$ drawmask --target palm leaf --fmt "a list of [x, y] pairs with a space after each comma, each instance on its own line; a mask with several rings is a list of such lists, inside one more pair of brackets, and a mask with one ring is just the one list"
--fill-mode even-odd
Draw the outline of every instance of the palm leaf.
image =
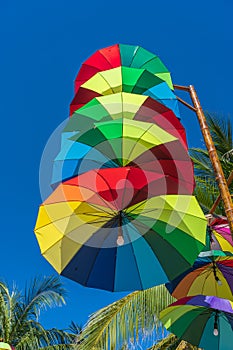
[[159, 312], [174, 300], [163, 285], [157, 286], [144, 291], [136, 291], [98, 311], [91, 315], [78, 340], [80, 345], [78, 349], [83, 350], [89, 350], [93, 349], [98, 350], [110, 350], [120, 348], [127, 344], [131, 343], [135, 344], [144, 336], [153, 335], [153, 332], [157, 332], [163, 328], [159, 320]]

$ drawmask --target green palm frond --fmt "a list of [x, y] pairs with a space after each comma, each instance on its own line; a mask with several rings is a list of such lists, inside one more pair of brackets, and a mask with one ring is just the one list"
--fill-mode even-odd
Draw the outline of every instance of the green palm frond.
[[76, 335], [80, 334], [82, 330], [82, 326], [79, 325], [73, 321], [72, 321], [68, 328], [68, 329], [71, 333]]
[[[206, 149], [196, 148], [192, 148], [188, 151], [193, 162], [195, 174], [196, 187], [194, 193], [204, 212], [208, 213], [214, 202], [219, 195], [219, 189], [216, 180], [216, 176], [214, 172], [213, 167], [209, 158], [209, 155]], [[232, 124], [230, 118], [226, 119], [216, 115], [212, 115], [207, 112], [206, 117], [210, 132], [218, 154], [226, 180], [228, 178], [233, 168], [233, 147]], [[225, 215], [223, 204], [221, 202], [216, 210], [216, 214]], [[229, 186], [230, 192], [233, 192], [233, 183]]]
[[35, 278], [26, 290], [24, 294], [18, 291], [17, 287], [14, 285], [11, 291], [5, 282], [0, 281], [0, 337], [4, 339], [4, 341], [14, 346], [16, 350], [27, 350], [42, 349], [46, 348], [47, 350], [58, 349], [69, 349], [74, 348], [77, 335], [59, 329], [46, 330], [38, 321], [41, 310], [45, 310], [50, 307], [63, 305], [65, 301], [64, 297], [66, 293], [61, 282], [57, 276], [53, 277], [49, 277], [39, 278]]
[[211, 162], [209, 158], [208, 151], [206, 150], [201, 149], [197, 148], [192, 148], [190, 149], [189, 150], [189, 154], [194, 166], [195, 171], [197, 175], [202, 176], [208, 176], [212, 178], [214, 178], [214, 173]]
[[213, 141], [220, 157], [228, 151], [233, 148], [232, 123], [231, 125], [231, 123], [230, 118], [221, 117], [218, 115], [211, 114], [207, 112], [206, 115], [207, 122], [210, 130]]
[[[205, 214], [207, 214], [215, 201], [219, 194], [219, 190], [217, 185], [215, 181], [211, 181], [208, 177], [195, 176], [196, 185], [194, 193], [201, 207]], [[220, 204], [216, 210], [216, 214], [223, 214], [223, 207], [221, 203]]]
[[98, 311], [91, 315], [87, 324], [78, 338], [79, 344], [78, 350], [89, 350], [93, 349], [98, 350], [110, 350], [120, 348], [126, 344], [132, 343], [136, 344], [141, 336], [151, 334], [159, 330], [162, 326], [159, 320], [159, 312], [174, 300], [163, 285], [157, 286], [144, 291], [136, 291]]

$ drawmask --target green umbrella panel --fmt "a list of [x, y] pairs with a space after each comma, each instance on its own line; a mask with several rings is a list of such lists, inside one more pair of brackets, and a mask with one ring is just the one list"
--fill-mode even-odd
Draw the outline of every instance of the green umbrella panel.
[[177, 138], [176, 138], [160, 128], [155, 124], [125, 119], [119, 119], [101, 123], [95, 123], [94, 128], [89, 130], [86, 132], [72, 136], [70, 139], [77, 142], [93, 147], [109, 158], [109, 159], [114, 161], [121, 166], [125, 166], [148, 150], [156, 146], [162, 145], [173, 141], [177, 141]]
[[82, 132], [92, 128], [95, 122], [102, 122], [124, 118], [125, 119], [137, 120], [145, 122], [153, 123], [157, 125], [174, 136], [180, 139], [181, 143], [187, 148], [186, 134], [183, 126], [172, 110], [159, 102], [147, 96], [121, 92], [116, 94], [97, 97], [93, 99], [85, 105], [77, 110], [75, 112], [69, 120], [63, 131], [68, 132], [80, 131]]

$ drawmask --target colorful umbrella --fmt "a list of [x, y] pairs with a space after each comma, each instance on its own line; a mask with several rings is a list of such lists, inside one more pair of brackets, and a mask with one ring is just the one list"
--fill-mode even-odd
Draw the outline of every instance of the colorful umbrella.
[[160, 313], [160, 318], [165, 327], [171, 332], [178, 336], [181, 339], [185, 340], [194, 345], [206, 350], [232, 350], [233, 328], [233, 302], [226, 299], [223, 299], [212, 296], [197, 295], [197, 296], [183, 298], [172, 304]]
[[[70, 180], [59, 185], [56, 189], [40, 207], [35, 232], [43, 255], [59, 273], [86, 286], [114, 291], [145, 289], [168, 281], [190, 267], [205, 243], [206, 220], [195, 198], [191, 196], [166, 195], [153, 197], [133, 205], [122, 200], [116, 200], [113, 185], [107, 190], [105, 181], [98, 183], [99, 178], [97, 176], [97, 183], [85, 180], [84, 186], [77, 185], [80, 179]], [[124, 196], [119, 188], [119, 197]]]
[[147, 70], [151, 73], [157, 76], [166, 81], [169, 87], [173, 90], [173, 87], [170, 74], [168, 70], [158, 57], [150, 52], [139, 46], [130, 45], [116, 44], [117, 45], [110, 46], [97, 51], [92, 55], [83, 63], [75, 80], [75, 91], [77, 92], [79, 86], [89, 79], [98, 72], [107, 70], [121, 66], [124, 66], [134, 68], [142, 68]]
[[[233, 245], [230, 230], [229, 231], [229, 233], [223, 232], [223, 235], [219, 233], [212, 228], [215, 226], [208, 226], [207, 229], [207, 237], [206, 246], [203, 250], [199, 255], [200, 256], [217, 255], [222, 256], [226, 255], [231, 256], [233, 255]], [[220, 227], [225, 230], [225, 227]], [[229, 229], [229, 225], [228, 228]]]
[[135, 166], [143, 170], [163, 175], [163, 186], [160, 187], [159, 192], [164, 189], [164, 193], [177, 194], [192, 194], [194, 186], [193, 177], [192, 164], [190, 159], [186, 150], [176, 138], [163, 130], [155, 124], [122, 118], [101, 123], [95, 123], [93, 128], [83, 133], [80, 133], [70, 138], [76, 142], [66, 141], [67, 149], [62, 144], [62, 150], [55, 159], [52, 182], [54, 186], [62, 181], [90, 170], [101, 168], [112, 168], [126, 166]]
[[75, 131], [83, 131], [92, 128], [95, 122], [102, 122], [110, 120], [122, 118], [131, 119], [152, 123], [157, 125], [179, 139], [183, 145], [187, 148], [187, 144], [185, 130], [183, 126], [172, 110], [171, 110], [164, 105], [153, 99], [147, 96], [140, 95], [121, 92], [113, 95], [108, 95], [95, 98], [82, 107], [75, 111], [65, 128], [64, 131], [68, 132]]
[[[223, 217], [217, 217], [211, 222], [210, 227], [215, 232], [220, 235], [229, 242], [230, 245], [233, 246], [233, 242], [230, 230], [228, 220], [227, 222], [227, 218]], [[215, 233], [214, 234], [215, 236]]]
[[76, 111], [62, 134], [61, 149], [54, 162], [52, 183], [54, 191], [40, 207], [35, 232], [43, 255], [59, 273], [84, 285], [113, 291], [143, 289], [166, 282], [174, 278], [191, 267], [205, 244], [206, 236], [206, 220], [195, 198], [191, 195], [193, 191], [193, 168], [189, 157], [183, 128], [178, 120], [179, 112], [177, 107], [178, 101], [171, 88], [170, 74], [158, 58], [142, 49], [120, 46], [120, 56], [115, 49], [103, 50], [92, 57], [82, 67], [77, 82], [77, 92], [70, 106], [71, 114]]
[[211, 257], [203, 257], [197, 259], [192, 267], [172, 281], [166, 284], [166, 286], [171, 294], [178, 299], [182, 298], [186, 296], [192, 296], [197, 294], [210, 295], [233, 300], [233, 257], [219, 257], [213, 256]]
[[177, 99], [171, 90], [163, 80], [144, 69], [140, 69], [124, 67], [118, 67], [110, 70], [97, 73], [87, 81], [80, 86], [75, 95], [75, 96], [70, 105], [70, 113], [71, 115], [78, 109], [96, 97], [104, 95], [109, 95], [121, 92], [125, 92], [149, 96], [156, 99], [160, 102], [166, 104], [168, 101], [168, 108], [172, 109], [178, 117]]

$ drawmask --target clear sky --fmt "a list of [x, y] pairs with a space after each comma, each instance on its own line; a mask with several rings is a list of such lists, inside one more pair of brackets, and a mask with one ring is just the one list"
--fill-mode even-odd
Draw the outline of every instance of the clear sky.
[[[16, 0], [6, 1], [0, 0], [0, 66], [1, 164], [1, 254], [0, 277], [10, 282], [15, 281], [21, 286], [36, 275], [48, 275], [56, 273], [46, 260], [41, 256], [33, 230], [41, 201], [39, 189], [39, 166], [42, 153], [47, 140], [55, 128], [68, 117], [69, 105], [73, 97], [73, 82], [82, 62], [96, 50], [117, 43], [138, 45], [158, 55], [170, 70], [174, 83], [183, 85], [194, 84], [204, 109], [224, 115], [233, 115], [232, 95], [233, 67], [233, 37], [232, 22], [233, 4], [231, 0], [212, 1], [206, 0], [192, 2], [185, 0], [148, 0], [143, 2], [136, 0], [101, 1], [59, 0]], [[124, 295], [123, 293], [111, 293], [85, 288], [65, 278], [61, 278], [69, 293], [66, 307], [54, 310], [41, 317], [46, 327], [67, 327], [71, 320], [84, 324], [90, 313]], [[181, 107], [182, 121], [186, 128], [189, 146], [199, 146], [203, 143], [195, 115]]]

